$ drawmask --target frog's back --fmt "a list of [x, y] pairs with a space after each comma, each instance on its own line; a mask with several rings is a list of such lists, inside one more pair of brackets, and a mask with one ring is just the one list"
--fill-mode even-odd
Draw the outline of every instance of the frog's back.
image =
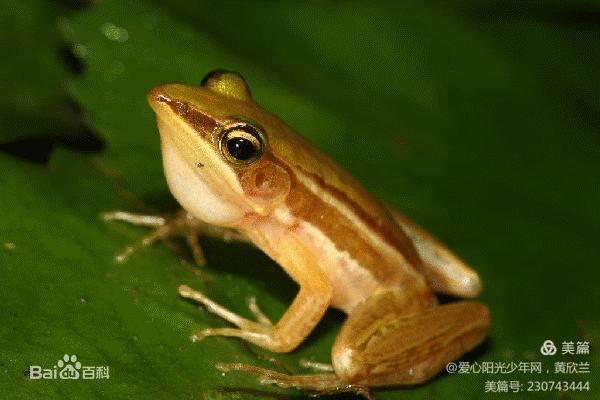
[[420, 267], [421, 261], [412, 243], [384, 205], [365, 189], [357, 180], [304, 138], [290, 128], [276, 120], [271, 129], [276, 129], [275, 133], [269, 136], [269, 146], [273, 146], [268, 156], [279, 165], [287, 170], [292, 182], [286, 203], [290, 214], [301, 221], [296, 227], [297, 233], [319, 256], [318, 260], [334, 286], [334, 306], [347, 310], [382, 287], [399, 286], [427, 297], [431, 294], [423, 277], [417, 271]]

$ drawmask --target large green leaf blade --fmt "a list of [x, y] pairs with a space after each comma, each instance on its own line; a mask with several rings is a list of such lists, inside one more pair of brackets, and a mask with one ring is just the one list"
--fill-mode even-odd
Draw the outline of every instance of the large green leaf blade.
[[[34, 396], [129, 397], [247, 398], [252, 393], [221, 391], [225, 388], [262, 389], [261, 399], [278, 388], [262, 387], [243, 373], [222, 376], [212, 367], [216, 361], [244, 361], [273, 367], [236, 340], [212, 338], [195, 345], [188, 340], [193, 328], [226, 324], [176, 297], [176, 286], [183, 282], [201, 288], [203, 284], [164, 247], [156, 246], [138, 253], [122, 267], [112, 262], [115, 251], [143, 234], [142, 230], [119, 224], [104, 224], [97, 216], [105, 210], [133, 207], [112, 191], [118, 176], [122, 187], [162, 211], [173, 207], [162, 174], [154, 116], [145, 101], [145, 92], [154, 85], [173, 80], [196, 84], [205, 72], [218, 67], [241, 71], [250, 83], [255, 99], [308, 137], [356, 175], [371, 190], [426, 225], [479, 270], [486, 287], [481, 299], [492, 308], [493, 324], [488, 343], [465, 360], [502, 362], [541, 361], [549, 368], [568, 357], [542, 358], [538, 350], [544, 340], [599, 340], [599, 297], [590, 284], [599, 276], [593, 265], [598, 256], [599, 148], [597, 120], [576, 111], [598, 108], [589, 89], [598, 83], [592, 73], [597, 65], [597, 42], [584, 47], [579, 38], [594, 38], [595, 29], [563, 26], [534, 10], [529, 20], [501, 19], [503, 10], [466, 3], [459, 7], [411, 4], [399, 5], [233, 3], [220, 7], [201, 2], [194, 4], [172, 3], [101, 3], [63, 20], [62, 33], [83, 56], [88, 70], [69, 85], [70, 93], [88, 113], [91, 125], [107, 141], [107, 151], [93, 159], [109, 177], [72, 155], [58, 154], [50, 171], [3, 157], [3, 202], [6, 241], [16, 246], [1, 253], [5, 288], [0, 311], [9, 317], [11, 329], [1, 331], [8, 390], [22, 398]], [[214, 280], [207, 290], [214, 299], [247, 316], [244, 297], [254, 294], [270, 316], [282, 315], [296, 288], [275, 264], [252, 248], [207, 241], [208, 275]], [[486, 380], [570, 379], [593, 380], [594, 375], [550, 375], [443, 375], [419, 388], [382, 390], [378, 398], [482, 398]], [[65, 386], [63, 382], [31, 382], [20, 373], [32, 362], [50, 366], [64, 352], [74, 352], [87, 362], [111, 367], [111, 380]], [[342, 316], [332, 311], [299, 351], [276, 357], [292, 368], [301, 356], [328, 362], [329, 350]], [[596, 365], [599, 360], [596, 354], [575, 358]], [[527, 398], [530, 393], [519, 393], [506, 398]], [[574, 399], [593, 394], [572, 393]], [[573, 62], [573, 56], [590, 61]]]

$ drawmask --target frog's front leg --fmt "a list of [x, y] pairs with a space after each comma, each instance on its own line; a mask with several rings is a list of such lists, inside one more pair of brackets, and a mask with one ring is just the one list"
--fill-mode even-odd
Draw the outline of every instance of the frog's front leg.
[[218, 304], [203, 294], [184, 285], [180, 285], [179, 292], [182, 297], [192, 299], [204, 305], [207, 310], [221, 317], [236, 326], [238, 328], [208, 328], [197, 331], [193, 337], [197, 341], [209, 336], [222, 336], [237, 337], [274, 352], [289, 352], [296, 348], [311, 332], [322, 317], [330, 304], [332, 296], [332, 289], [320, 271], [313, 267], [314, 272], [296, 277], [301, 289], [292, 303], [278, 322], [273, 325], [267, 317], [250, 303], [250, 308], [257, 317], [258, 322], [248, 320]]

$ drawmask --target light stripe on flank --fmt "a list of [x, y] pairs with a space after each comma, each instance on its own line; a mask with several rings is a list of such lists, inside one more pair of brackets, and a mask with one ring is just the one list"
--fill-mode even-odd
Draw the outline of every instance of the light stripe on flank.
[[[415, 263], [421, 262], [411, 242], [391, 218], [386, 219], [385, 210], [378, 214], [369, 213], [338, 189], [307, 173], [297, 166], [291, 168], [285, 165], [292, 178], [292, 188], [286, 202], [292, 214], [301, 222], [308, 222], [321, 232], [323, 236], [334, 245], [338, 252], [347, 252], [362, 270], [358, 274], [357, 280], [365, 272], [371, 275], [380, 287], [398, 286], [415, 293], [427, 295], [429, 289], [422, 275], [417, 271]], [[347, 276], [338, 277], [352, 289], [352, 272], [359, 270], [343, 266], [338, 270], [346, 270]], [[377, 204], [373, 203], [373, 209], [376, 213]], [[331, 265], [327, 263], [324, 256], [324, 266]], [[372, 201], [368, 197], [365, 201]]]
[[[347, 251], [339, 249], [333, 241], [321, 229], [306, 221], [302, 221], [299, 225], [298, 229], [298, 233], [304, 237], [306, 242], [314, 249], [316, 254], [324, 255], [323, 259], [330, 262], [321, 266], [323, 272], [328, 278], [330, 282], [338, 283], [332, 285], [334, 294], [331, 305], [348, 313], [357, 304], [363, 301], [379, 287], [379, 283], [372, 274], [370, 269], [365, 268], [360, 264], [356, 258]], [[343, 281], [345, 284], [338, 284]]]
[[357, 304], [364, 300], [379, 287], [379, 283], [368, 268], [364, 268], [355, 257], [346, 250], [340, 249], [323, 230], [302, 218], [295, 217], [287, 207], [283, 206], [276, 209], [273, 214], [278, 223], [291, 229], [294, 235], [300, 236], [301, 241], [311, 248], [314, 254], [318, 255], [322, 262], [318, 265], [331, 282], [338, 283], [331, 286], [334, 291], [332, 306], [342, 310], [348, 312]]

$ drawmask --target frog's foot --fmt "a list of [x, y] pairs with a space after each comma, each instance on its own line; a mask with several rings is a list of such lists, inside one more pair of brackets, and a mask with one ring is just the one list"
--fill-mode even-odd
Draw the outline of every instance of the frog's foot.
[[247, 364], [237, 363], [219, 363], [214, 366], [221, 372], [240, 371], [251, 373], [255, 375], [259, 378], [261, 384], [274, 384], [280, 387], [288, 388], [292, 387], [309, 393], [314, 396], [343, 393], [349, 392], [361, 395], [367, 399], [375, 399], [367, 386], [354, 384], [342, 381], [333, 373], [329, 373], [306, 375], [292, 375], [278, 372]]
[[201, 265], [207, 264], [199, 240], [199, 236], [202, 235], [210, 236], [219, 238], [225, 241], [249, 241], [246, 237], [235, 229], [218, 227], [201, 222], [183, 209], [181, 209], [173, 215], [169, 217], [157, 215], [151, 215], [139, 214], [123, 211], [115, 211], [102, 214], [102, 218], [107, 221], [123, 221], [134, 225], [151, 227], [155, 228], [152, 232], [145, 236], [137, 242], [126, 247], [116, 255], [116, 260], [120, 263], [125, 261], [133, 253], [142, 248], [149, 246], [158, 240], [164, 240], [169, 247], [175, 247], [167, 241], [170, 237], [183, 236], [192, 252], [193, 257], [196, 264]]
[[179, 285], [179, 293], [182, 297], [193, 300], [201, 304], [210, 312], [235, 325], [239, 329], [231, 328], [206, 328], [195, 332], [192, 337], [192, 341], [199, 341], [208, 336], [233, 336], [242, 338], [249, 341], [260, 340], [272, 329], [273, 325], [269, 318], [258, 308], [255, 298], [248, 298], [248, 305], [250, 310], [257, 318], [257, 322], [249, 320], [235, 313], [216, 303], [202, 293], [193, 289], [186, 285]]
[[[115, 211], [102, 214], [102, 218], [107, 221], [122, 221], [139, 226], [155, 227], [153, 231], [146, 235], [136, 242], [127, 246], [116, 254], [115, 258], [118, 263], [122, 263], [126, 261], [131, 254], [141, 249], [149, 246], [158, 240], [167, 238], [174, 234], [176, 224], [169, 219], [158, 215], [149, 215], [139, 214], [122, 211]], [[192, 246], [194, 257], [196, 261], [203, 261], [203, 256], [201, 250], [199, 254], [200, 258], [198, 260], [196, 252]]]
[[115, 211], [102, 214], [102, 218], [107, 221], [122, 221], [139, 226], [143, 226], [154, 227], [154, 230], [135, 243], [126, 247], [116, 255], [116, 261], [120, 263], [124, 262], [133, 253], [145, 247], [149, 246], [158, 240], [165, 240], [174, 236], [184, 236], [192, 252], [195, 262], [200, 265], [207, 264], [198, 238], [200, 224], [188, 213], [182, 209], [170, 217], [166, 217], [157, 215], [147, 215], [121, 211]]

